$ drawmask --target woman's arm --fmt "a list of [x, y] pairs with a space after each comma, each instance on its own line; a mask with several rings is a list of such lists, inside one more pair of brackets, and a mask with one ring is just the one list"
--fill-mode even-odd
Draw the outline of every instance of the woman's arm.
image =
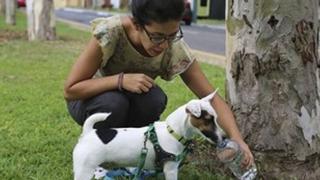
[[64, 96], [66, 100], [85, 99], [91, 97], [100, 93], [104, 91], [113, 89], [117, 88], [118, 75], [109, 76], [101, 78], [91, 79], [96, 72], [100, 66], [102, 58], [102, 52], [97, 40], [93, 36], [87, 46], [80, 56], [76, 61], [72, 68], [70, 73], [65, 83], [64, 90]]
[[[214, 97], [211, 103], [216, 111], [218, 116], [218, 122], [221, 127], [227, 134], [230, 138], [238, 142], [242, 148], [245, 152], [245, 160], [244, 165], [248, 166], [252, 164], [254, 160], [253, 161], [253, 156], [247, 145], [243, 140], [240, 132], [236, 124], [235, 119], [232, 112], [229, 107], [221, 97], [217, 93]], [[185, 72], [181, 74], [181, 77], [185, 83], [194, 93], [196, 95], [201, 98], [213, 92], [213, 87], [212, 87], [202, 71], [196, 60], [190, 66]]]
[[[64, 87], [64, 96], [66, 100], [86, 99], [94, 96], [98, 94], [106, 91], [113, 90], [118, 88], [119, 74], [99, 78], [91, 79], [101, 65], [102, 55], [101, 48], [97, 41], [93, 36], [84, 51], [76, 61], [71, 70]], [[150, 88], [154, 85], [154, 80], [148, 76], [144, 74], [140, 73], [131, 73], [123, 75], [123, 80], [121, 86], [125, 90], [136, 93], [148, 92]]]

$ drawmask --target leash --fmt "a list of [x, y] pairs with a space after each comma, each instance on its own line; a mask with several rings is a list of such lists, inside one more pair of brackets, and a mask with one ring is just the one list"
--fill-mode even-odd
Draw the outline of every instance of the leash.
[[167, 124], [167, 129], [170, 134], [177, 140], [181, 143], [186, 146], [189, 142], [190, 140], [187, 139], [177, 133], [172, 129], [170, 125]]
[[134, 180], [139, 180], [141, 178], [142, 170], [144, 166], [146, 158], [148, 151], [147, 146], [146, 148], [146, 143], [149, 137], [150, 132], [153, 127], [154, 129], [154, 125], [152, 124], [150, 125], [149, 125], [148, 129], [144, 134], [145, 138], [144, 141], [144, 145], [142, 149], [140, 154], [140, 158], [137, 169], [136, 173], [133, 179]]
[[[163, 170], [163, 166], [165, 162], [170, 160], [175, 161], [183, 161], [187, 155], [191, 150], [190, 146], [191, 142], [191, 140], [187, 140], [182, 136], [178, 134], [168, 125], [167, 124], [167, 129], [170, 134], [181, 143], [185, 146], [184, 150], [179, 155], [175, 155], [171, 153], [169, 153], [163, 150], [159, 143], [157, 135], [155, 131], [155, 129], [154, 124], [150, 124], [148, 129], [144, 134], [145, 138], [144, 141], [144, 145], [141, 151], [138, 167], [133, 180], [140, 180], [142, 172], [145, 162], [148, 151], [148, 149], [146, 145], [148, 138], [153, 144], [154, 149], [156, 154], [156, 163], [155, 161], [156, 167], [156, 174], [157, 174]], [[182, 163], [180, 163], [181, 167]]]
[[182, 163], [186, 157], [188, 153], [190, 153], [192, 151], [191, 144], [192, 141], [189, 139], [187, 139], [177, 133], [173, 130], [169, 124], [167, 124], [167, 129], [170, 134], [178, 141], [184, 145], [185, 147], [182, 153], [176, 156], [176, 161], [181, 161], [180, 166], [181, 168], [182, 164]]

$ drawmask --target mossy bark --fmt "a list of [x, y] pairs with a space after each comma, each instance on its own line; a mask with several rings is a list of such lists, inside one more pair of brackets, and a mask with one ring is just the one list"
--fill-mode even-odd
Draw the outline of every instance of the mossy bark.
[[227, 65], [226, 69], [227, 79], [227, 98], [235, 115], [240, 129], [246, 141], [254, 152], [260, 172], [260, 176], [266, 179], [296, 178], [301, 179], [320, 179], [320, 62], [318, 56], [318, 14], [317, 10], [318, 0], [262, 0], [258, 1], [248, 0], [228, 0], [227, 11]]

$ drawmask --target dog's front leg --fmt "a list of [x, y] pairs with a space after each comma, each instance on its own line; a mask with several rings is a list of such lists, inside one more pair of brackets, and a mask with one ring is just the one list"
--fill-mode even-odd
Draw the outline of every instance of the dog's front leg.
[[165, 177], [166, 180], [177, 180], [178, 178], [178, 171], [179, 163], [174, 161], [169, 161], [165, 163], [164, 166], [163, 170]]

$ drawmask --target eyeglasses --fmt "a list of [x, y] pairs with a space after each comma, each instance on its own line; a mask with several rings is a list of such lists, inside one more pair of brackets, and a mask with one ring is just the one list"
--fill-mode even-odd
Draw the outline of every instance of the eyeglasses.
[[183, 33], [180, 26], [179, 27], [179, 31], [171, 35], [155, 35], [147, 31], [145, 27], [143, 25], [143, 28], [151, 42], [155, 44], [161, 44], [167, 40], [169, 44], [170, 43], [176, 42], [183, 38]]

